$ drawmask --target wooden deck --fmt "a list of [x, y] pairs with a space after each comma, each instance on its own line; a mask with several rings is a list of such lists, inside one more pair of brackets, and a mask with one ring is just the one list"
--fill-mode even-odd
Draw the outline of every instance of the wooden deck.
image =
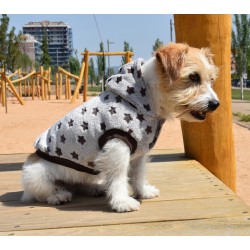
[[0, 235], [250, 235], [250, 207], [243, 203], [234, 193], [196, 161], [187, 159], [179, 151], [154, 150], [152, 154], [152, 161], [149, 165], [148, 179], [161, 190], [160, 197], [155, 199], [142, 201], [140, 211], [120, 214], [112, 212], [106, 203], [104, 197], [100, 198], [76, 197], [71, 204], [54, 207], [37, 203], [25, 205], [19, 202], [22, 192], [20, 179], [21, 175], [21, 166], [27, 156], [26, 154], [12, 155], [0, 155]]

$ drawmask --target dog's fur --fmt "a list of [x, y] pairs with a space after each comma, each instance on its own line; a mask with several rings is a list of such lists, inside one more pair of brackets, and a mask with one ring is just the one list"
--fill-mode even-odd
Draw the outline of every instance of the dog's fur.
[[[73, 192], [80, 191], [92, 196], [97, 196], [105, 192], [107, 196], [112, 209], [118, 212], [125, 212], [139, 210], [140, 202], [134, 198], [149, 199], [159, 195], [159, 190], [153, 186], [148, 185], [145, 177], [147, 156], [143, 155], [135, 160], [130, 161], [130, 150], [126, 143], [118, 139], [112, 139], [106, 143], [102, 151], [96, 156], [95, 163], [95, 169], [101, 171], [101, 174], [95, 176], [84, 173], [52, 163], [40, 158], [35, 154], [31, 155], [27, 160], [23, 167], [23, 177], [24, 193], [21, 201], [28, 202], [34, 200], [42, 202], [47, 202], [52, 205], [56, 205], [71, 201]], [[218, 107], [219, 103], [218, 98], [212, 88], [212, 83], [217, 78], [218, 68], [214, 65], [210, 50], [206, 48], [200, 49], [192, 48], [185, 44], [176, 44], [172, 43], [168, 45], [160, 48], [153, 57], [142, 66], [142, 73], [146, 83], [152, 94], [158, 118], [168, 119], [175, 117], [191, 122], [195, 122], [204, 120], [207, 112], [212, 112]], [[129, 195], [129, 183], [132, 188], [133, 196]]]

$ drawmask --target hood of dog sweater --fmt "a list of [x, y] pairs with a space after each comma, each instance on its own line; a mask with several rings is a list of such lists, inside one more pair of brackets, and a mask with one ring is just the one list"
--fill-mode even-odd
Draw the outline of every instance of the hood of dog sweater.
[[144, 78], [142, 74], [142, 66], [145, 62], [145, 59], [140, 58], [135, 61], [133, 61], [124, 65], [119, 69], [119, 73], [115, 75], [110, 77], [107, 81], [106, 86], [108, 91], [112, 91], [121, 97], [140, 110], [140, 112], [151, 117], [156, 118], [156, 113], [154, 105], [152, 99], [150, 91], [145, 82]]
[[[39, 156], [46, 160], [78, 170], [83, 169], [83, 172], [93, 172], [95, 166], [94, 162], [96, 157], [107, 141], [116, 138], [124, 141], [129, 147], [131, 151], [131, 160], [148, 152], [155, 144], [164, 121], [156, 116], [155, 110], [151, 96], [143, 77], [141, 68], [144, 63], [144, 59], [139, 59], [121, 67], [118, 74], [111, 77], [107, 80], [107, 90], [99, 95], [84, 103], [63, 117], [37, 138], [34, 144], [35, 148], [38, 150]], [[72, 165], [73, 162], [78, 165]]]

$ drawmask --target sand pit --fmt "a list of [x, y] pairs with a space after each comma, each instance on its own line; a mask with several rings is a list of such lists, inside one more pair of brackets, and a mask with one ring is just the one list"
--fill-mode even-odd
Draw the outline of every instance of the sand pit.
[[[31, 101], [30, 98], [24, 98], [25, 102], [25, 106], [21, 106], [15, 99], [8, 99], [8, 114], [5, 113], [5, 108], [0, 106], [0, 136], [1, 140], [0, 149], [0, 154], [34, 153], [33, 143], [37, 136], [47, 129], [49, 126], [58, 120], [65, 114], [78, 106], [82, 104], [82, 99], [78, 99], [74, 104], [70, 104], [68, 100], [55, 100], [55, 99], [44, 101], [39, 100]], [[250, 137], [250, 130], [242, 127], [236, 124], [233, 124], [236, 153], [237, 175], [237, 194], [250, 206], [250, 157], [249, 153]], [[164, 125], [160, 136], [155, 146], [158, 149], [179, 149], [184, 151], [180, 122], [178, 120], [174, 120]]]

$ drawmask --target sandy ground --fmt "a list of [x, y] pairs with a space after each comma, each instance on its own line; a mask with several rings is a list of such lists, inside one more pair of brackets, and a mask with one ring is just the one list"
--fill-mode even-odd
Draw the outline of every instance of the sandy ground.
[[[52, 124], [61, 118], [65, 114], [81, 104], [83, 100], [79, 99], [73, 104], [69, 104], [69, 100], [58, 100], [42, 101], [40, 100], [32, 101], [28, 98], [24, 98], [26, 103], [23, 107], [15, 100], [11, 98], [8, 101], [8, 112], [6, 115], [4, 107], [0, 107], [0, 154], [5, 154], [28, 153], [34, 152], [33, 143], [36, 137], [48, 128]], [[250, 156], [249, 152], [250, 140], [250, 129], [246, 128], [234, 123], [233, 125], [235, 141], [237, 181], [237, 194], [250, 206]], [[154, 147], [158, 149], [179, 149], [184, 151], [180, 122], [176, 120], [164, 124], [160, 137]], [[234, 102], [232, 106], [233, 108], [233, 112], [238, 112], [247, 113], [250, 108], [250, 103]]]

